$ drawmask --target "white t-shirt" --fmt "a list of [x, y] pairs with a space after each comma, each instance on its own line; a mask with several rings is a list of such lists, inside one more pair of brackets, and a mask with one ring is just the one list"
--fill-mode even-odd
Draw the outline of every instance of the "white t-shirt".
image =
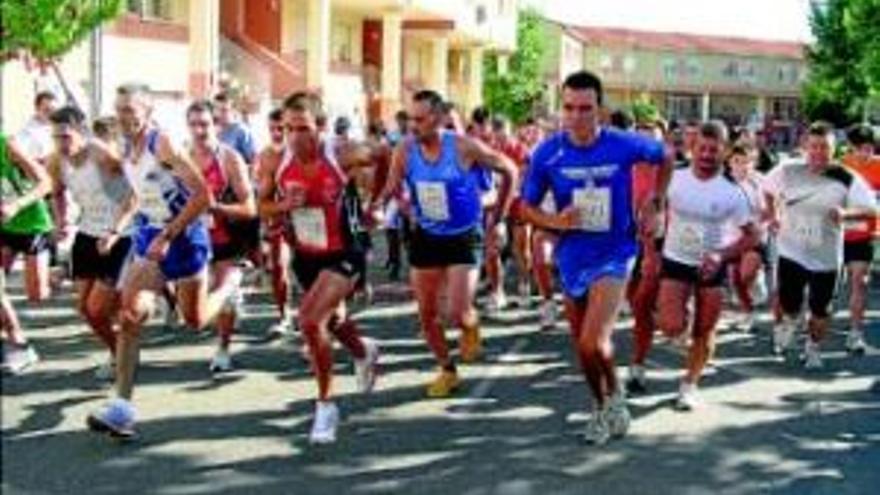
[[667, 199], [668, 222], [663, 252], [664, 258], [690, 266], [699, 266], [705, 254], [719, 250], [726, 246], [723, 234], [726, 228], [738, 229], [753, 222], [747, 197], [743, 190], [736, 184], [720, 173], [707, 180], [696, 178], [691, 167], [674, 171], [668, 190]]
[[15, 138], [16, 142], [28, 156], [41, 161], [46, 159], [52, 152], [55, 146], [52, 127], [50, 123], [37, 120], [36, 117], [32, 117], [16, 135]]
[[834, 165], [819, 173], [811, 172], [804, 162], [797, 162], [778, 167], [770, 172], [765, 183], [766, 191], [775, 198], [780, 220], [780, 230], [778, 236], [778, 255], [796, 262], [811, 271], [837, 271], [842, 263], [843, 241], [843, 226], [830, 221], [830, 211], [836, 208], [875, 208], [874, 194], [869, 185], [859, 176], [842, 167]]

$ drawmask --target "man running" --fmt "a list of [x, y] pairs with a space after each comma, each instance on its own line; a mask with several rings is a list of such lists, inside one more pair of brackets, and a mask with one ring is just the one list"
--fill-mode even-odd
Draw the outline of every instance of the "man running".
[[516, 168], [508, 159], [475, 139], [453, 132], [443, 131], [444, 104], [439, 94], [431, 90], [423, 90], [415, 93], [409, 112], [412, 135], [399, 144], [394, 152], [388, 183], [373, 205], [382, 205], [405, 182], [412, 195], [412, 206], [416, 220], [410, 244], [410, 279], [417, 301], [422, 332], [440, 367], [439, 373], [426, 388], [428, 397], [447, 397], [459, 387], [460, 383], [456, 365], [450, 355], [440, 317], [441, 300], [446, 299], [449, 323], [461, 329], [459, 356], [463, 362], [474, 362], [482, 353], [478, 315], [472, 304], [475, 296], [480, 255], [482, 249], [480, 192], [472, 171], [476, 166], [488, 167], [502, 176], [497, 210], [492, 216], [496, 222], [507, 216], [516, 182]]
[[774, 349], [776, 353], [792, 350], [806, 291], [809, 314], [807, 326], [808, 334], [804, 350], [804, 365], [809, 371], [822, 368], [820, 345], [830, 325], [830, 309], [843, 259], [843, 222], [849, 220], [867, 221], [876, 216], [875, 194], [861, 177], [832, 161], [835, 139], [831, 126], [821, 122], [811, 125], [806, 136], [804, 160], [778, 166], [767, 176], [766, 187], [772, 228], [777, 231], [778, 246], [777, 289], [784, 320], [774, 333]]
[[131, 401], [139, 353], [141, 331], [154, 306], [155, 298], [164, 288], [167, 282], [174, 282], [179, 309], [187, 325], [194, 329], [201, 329], [213, 320], [240, 284], [240, 277], [228, 276], [225, 284], [214, 291], [209, 291], [208, 265], [211, 257], [211, 243], [208, 229], [200, 217], [212, 206], [210, 192], [197, 165], [193, 164], [186, 152], [176, 148], [169, 135], [151, 125], [152, 104], [147, 87], [140, 85], [126, 85], [118, 88], [115, 105], [120, 125], [129, 143], [123, 159], [123, 169], [139, 201], [133, 237], [134, 258], [125, 268], [121, 282], [122, 290], [121, 327], [117, 339], [116, 397], [98, 411], [87, 416], [89, 429], [123, 439], [135, 437], [136, 410]]
[[[581, 71], [567, 76], [562, 89], [562, 118], [564, 130], [548, 137], [535, 152], [523, 186], [522, 214], [525, 220], [539, 227], [559, 231], [555, 255], [565, 296], [566, 311], [582, 368], [593, 395], [594, 410], [585, 435], [588, 442], [603, 444], [612, 436], [623, 436], [628, 429], [630, 417], [615, 371], [611, 335], [637, 248], [632, 207], [632, 167], [637, 162], [665, 164], [658, 182], [658, 195], [646, 202], [644, 218], [653, 218], [658, 197], [664, 196], [672, 161], [664, 159], [663, 144], [637, 135], [609, 129], [600, 125], [603, 97], [601, 80], [589, 72]], [[548, 190], [552, 192], [560, 213], [548, 214], [537, 208]]]
[[[722, 123], [715, 121], [701, 124], [690, 168], [676, 170], [669, 185], [667, 202], [668, 220], [667, 232], [662, 251], [662, 270], [658, 301], [659, 312], [658, 325], [667, 336], [675, 339], [691, 328], [691, 342], [686, 360], [686, 367], [675, 406], [681, 410], [692, 410], [698, 403], [697, 388], [702, 372], [712, 353], [716, 328], [721, 312], [724, 292], [723, 283], [727, 263], [740, 257], [757, 243], [757, 235], [747, 197], [739, 186], [724, 174], [723, 165], [728, 133]], [[738, 228], [739, 234], [733, 244], [725, 245], [725, 228]], [[694, 314], [690, 326], [687, 317], [687, 307], [692, 294], [694, 298]]]
[[[48, 232], [52, 227], [51, 218], [48, 208], [43, 199], [51, 190], [51, 181], [43, 166], [23, 152], [15, 141], [7, 141], [6, 136], [0, 133], [0, 245], [6, 246], [9, 241], [31, 244], [38, 241], [34, 236], [26, 232]], [[0, 265], [0, 324], [7, 338], [4, 365], [11, 373], [20, 373], [37, 362], [39, 358], [35, 350], [29, 343], [23, 332], [12, 303], [6, 292], [5, 267]]]
[[[877, 217], [866, 220], [849, 222], [844, 236], [844, 263], [846, 267], [850, 291], [850, 327], [846, 343], [847, 351], [856, 354], [865, 353], [864, 328], [864, 321], [868, 288], [868, 280], [874, 255], [874, 243], [879, 231]], [[866, 180], [873, 190], [876, 197], [880, 197], [880, 156], [875, 153], [876, 139], [872, 128], [866, 125], [857, 125], [848, 132], [848, 140], [851, 147], [850, 153], [842, 160], [846, 167]]]
[[[241, 265], [250, 247], [241, 234], [241, 224], [256, 219], [256, 204], [253, 193], [253, 188], [246, 165], [240, 154], [216, 138], [213, 109], [210, 101], [196, 101], [187, 108], [186, 116], [191, 138], [190, 158], [200, 168], [211, 195], [211, 205], [207, 218], [213, 253], [210, 270], [212, 291], [225, 285], [230, 278], [237, 280], [242, 279]], [[231, 371], [233, 367], [229, 349], [241, 300], [240, 287], [236, 286], [217, 317], [218, 347], [208, 368], [215, 373]]]
[[333, 351], [329, 336], [335, 337], [353, 356], [358, 384], [361, 391], [370, 392], [374, 386], [379, 353], [378, 345], [371, 339], [362, 337], [355, 322], [345, 314], [345, 301], [366, 274], [366, 247], [361, 245], [362, 211], [354, 180], [361, 167], [370, 165], [369, 152], [361, 147], [353, 145], [338, 148], [335, 162], [328, 157], [319, 134], [316, 117], [324, 113], [318, 96], [305, 93], [294, 93], [284, 101], [284, 110], [289, 152], [281, 159], [265, 163], [260, 186], [260, 214], [266, 219], [289, 214], [293, 225], [294, 273], [304, 292], [298, 311], [299, 326], [307, 344], [318, 389], [314, 418], [309, 437], [311, 443], [331, 443], [335, 441], [339, 422], [339, 411], [332, 399]]
[[115, 323], [120, 302], [117, 284], [131, 248], [130, 225], [136, 210], [136, 198], [122, 170], [119, 156], [98, 139], [86, 139], [83, 134], [84, 116], [76, 107], [64, 107], [51, 115], [57, 151], [48, 158], [48, 171], [53, 183], [55, 205], [54, 212], [59, 234], [66, 237], [72, 228], [67, 223], [68, 195], [79, 208], [79, 216], [75, 225], [76, 232], [72, 249], [72, 277], [76, 285], [78, 296], [78, 310], [109, 354], [107, 361], [96, 369], [98, 379], [112, 379], [115, 367], [116, 339]]

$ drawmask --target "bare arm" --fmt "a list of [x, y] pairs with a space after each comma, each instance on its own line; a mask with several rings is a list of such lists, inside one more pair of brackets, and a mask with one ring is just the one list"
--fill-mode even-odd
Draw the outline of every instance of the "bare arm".
[[54, 152], [47, 160], [47, 173], [50, 179], [52, 185], [51, 202], [51, 208], [54, 222], [57, 227], [59, 232], [64, 232], [67, 227], [67, 201], [66, 188], [61, 178], [61, 156]]
[[520, 201], [519, 212], [519, 217], [525, 222], [544, 229], [562, 231], [576, 228], [578, 221], [577, 211], [571, 207], [568, 208], [561, 213], [548, 213], [537, 207], [530, 205], [524, 201]]
[[386, 182], [380, 193], [374, 198], [373, 205], [384, 205], [392, 195], [396, 193], [400, 188], [406, 172], [406, 160], [405, 141], [402, 141], [393, 151], [391, 158], [391, 162]]
[[459, 150], [464, 160], [466, 168], [476, 163], [487, 166], [502, 177], [501, 189], [498, 194], [499, 216], [504, 217], [509, 213], [513, 198], [513, 191], [517, 190], [518, 176], [516, 165], [506, 156], [493, 150], [481, 142], [467, 137], [459, 136], [457, 140]]
[[25, 154], [12, 139], [7, 142], [7, 149], [12, 162], [18, 165], [27, 178], [34, 182], [34, 187], [29, 191], [8, 205], [12, 207], [13, 211], [19, 211], [44, 198], [52, 192], [52, 182], [45, 168], [35, 160]]
[[257, 173], [259, 197], [258, 200], [258, 212], [260, 217], [264, 219], [270, 219], [291, 210], [291, 206], [288, 201], [280, 200], [276, 200], [276, 193], [277, 189], [276, 176], [278, 169], [281, 166], [282, 154], [275, 154], [265, 153], [261, 155], [259, 167]]
[[157, 157], [161, 162], [170, 166], [172, 171], [183, 183], [191, 194], [185, 206], [175, 218], [164, 227], [163, 235], [170, 240], [175, 238], [201, 215], [206, 211], [210, 203], [210, 196], [202, 173], [192, 161], [188, 154], [174, 147], [167, 135], [163, 134], [159, 136], [159, 143]]
[[736, 242], [720, 250], [719, 253], [723, 262], [739, 258], [742, 254], [758, 245], [759, 241], [759, 232], [756, 226], [752, 222], [740, 227], [741, 234]]
[[252, 186], [248, 177], [248, 172], [245, 163], [238, 153], [229, 151], [224, 154], [223, 165], [230, 183], [238, 202], [233, 204], [216, 204], [212, 209], [227, 217], [241, 220], [254, 218], [257, 214], [257, 209]]

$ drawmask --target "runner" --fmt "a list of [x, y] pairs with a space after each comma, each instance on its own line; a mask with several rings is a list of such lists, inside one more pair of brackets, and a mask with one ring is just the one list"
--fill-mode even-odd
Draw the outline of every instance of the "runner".
[[806, 292], [809, 311], [804, 357], [805, 368], [814, 370], [822, 367], [820, 344], [830, 324], [830, 306], [834, 296], [838, 273], [842, 265], [843, 237], [842, 223], [846, 220], [869, 220], [876, 215], [874, 193], [863, 179], [847, 169], [832, 162], [835, 140], [832, 127], [821, 122], [811, 125], [806, 136], [804, 160], [778, 166], [768, 175], [766, 183], [768, 205], [770, 212], [771, 228], [778, 229], [778, 253], [777, 286], [784, 322], [774, 334], [774, 352], [793, 350], [798, 320]]
[[76, 107], [64, 107], [52, 114], [56, 151], [48, 158], [48, 171], [53, 183], [54, 210], [57, 230], [62, 239], [71, 233], [72, 227], [67, 224], [68, 196], [79, 208], [79, 216], [74, 227], [76, 231], [72, 251], [72, 275], [78, 294], [77, 309], [109, 352], [108, 360], [96, 369], [96, 377], [103, 380], [113, 379], [115, 366], [116, 340], [115, 324], [119, 307], [120, 297], [117, 284], [131, 249], [130, 225], [136, 210], [136, 198], [122, 171], [120, 157], [101, 140], [87, 139], [83, 134], [85, 116]]
[[131, 402], [139, 353], [141, 330], [166, 282], [174, 281], [179, 309], [185, 322], [193, 329], [201, 329], [211, 322], [234, 292], [240, 281], [232, 273], [218, 290], [209, 293], [208, 265], [211, 255], [211, 241], [205, 224], [200, 217], [211, 207], [210, 193], [197, 165], [193, 164], [186, 153], [177, 149], [169, 136], [151, 124], [152, 104], [147, 86], [127, 85], [118, 88], [115, 105], [120, 125], [129, 143], [123, 161], [123, 169], [139, 201], [133, 237], [134, 258], [126, 267], [122, 276], [121, 328], [118, 335], [115, 398], [87, 418], [89, 429], [123, 439], [135, 437], [136, 410]]
[[[652, 346], [656, 325], [657, 298], [660, 286], [660, 264], [665, 232], [665, 211], [660, 210], [656, 221], [659, 227], [652, 233], [642, 231], [638, 237], [639, 250], [627, 290], [627, 296], [633, 315], [633, 350], [626, 385], [627, 392], [631, 394], [645, 393], [647, 385], [645, 362]], [[657, 188], [658, 168], [649, 163], [637, 163], [632, 170], [634, 211], [638, 212], [645, 207], [645, 202], [651, 200]], [[659, 125], [652, 122], [641, 122], [638, 127], [638, 133], [658, 142], [663, 142], [663, 132]]]
[[[17, 247], [26, 252], [31, 251], [35, 243], [39, 244], [45, 234], [32, 234], [32, 232], [47, 232], [52, 228], [51, 217], [43, 199], [51, 190], [51, 180], [41, 165], [24, 153], [15, 141], [7, 141], [6, 136], [0, 133], [0, 244], [5, 252], [8, 247]], [[38, 355], [25, 336], [12, 303], [6, 292], [6, 270], [0, 265], [0, 323], [7, 338], [3, 365], [12, 373], [21, 373], [39, 360]]]
[[[267, 264], [271, 277], [273, 298], [279, 313], [279, 320], [271, 326], [268, 332], [270, 336], [292, 336], [292, 311], [290, 307], [291, 290], [289, 269], [291, 261], [290, 240], [292, 227], [285, 214], [263, 219], [263, 229], [268, 245], [268, 255]], [[259, 186], [263, 182], [268, 169], [269, 176], [264, 180], [274, 180], [273, 164], [281, 159], [287, 147], [283, 111], [282, 109], [275, 109], [268, 115], [268, 124], [271, 141], [258, 155], [255, 171], [255, 180], [259, 197]]]
[[[879, 232], [877, 218], [875, 217], [870, 220], [851, 222], [845, 232], [844, 257], [850, 291], [850, 325], [846, 345], [848, 351], [855, 354], [865, 354], [864, 322], [869, 276], [874, 255], [874, 242]], [[849, 130], [848, 137], [852, 151], [843, 159], [844, 165], [867, 181], [873, 190], [876, 197], [880, 197], [880, 157], [875, 152], [876, 140], [872, 128], [865, 125], [858, 125]]]
[[[200, 168], [211, 195], [211, 205], [207, 219], [213, 254], [211, 261], [211, 290], [216, 290], [226, 284], [229, 279], [238, 280], [242, 279], [241, 265], [250, 247], [241, 236], [242, 222], [250, 223], [256, 216], [256, 206], [251, 183], [246, 165], [241, 156], [233, 149], [217, 140], [212, 106], [209, 101], [195, 101], [187, 108], [186, 115], [191, 138], [190, 157]], [[216, 373], [232, 371], [233, 366], [229, 350], [238, 312], [242, 302], [241, 288], [237, 285], [223, 306], [215, 322], [219, 338], [218, 347], [209, 366], [210, 371]]]
[[[518, 269], [517, 293], [518, 297], [517, 305], [524, 308], [531, 305], [531, 293], [530, 278], [532, 261], [531, 244], [532, 227], [511, 217], [508, 223], [508, 230], [511, 234], [511, 243], [512, 253]], [[524, 170], [528, 160], [528, 149], [514, 137], [510, 135], [508, 122], [497, 116], [492, 118], [492, 142], [495, 149], [506, 156], [516, 165], [519, 177], [524, 176]], [[503, 262], [501, 268], [503, 272]]]
[[439, 94], [431, 90], [421, 90], [414, 95], [410, 111], [412, 137], [406, 139], [395, 149], [388, 182], [374, 204], [373, 209], [382, 204], [405, 183], [412, 194], [412, 204], [416, 220], [410, 244], [410, 280], [417, 299], [420, 322], [423, 334], [440, 367], [438, 375], [427, 386], [426, 392], [429, 397], [447, 397], [460, 386], [456, 364], [449, 353], [444, 331], [439, 320], [441, 300], [445, 298], [448, 310], [448, 323], [461, 329], [459, 356], [463, 362], [474, 362], [482, 353], [478, 315], [473, 305], [478, 275], [479, 258], [482, 249], [480, 196], [472, 170], [479, 166], [489, 167], [503, 177], [496, 211], [492, 216], [497, 222], [507, 215], [511, 201], [511, 193], [516, 183], [516, 168], [508, 159], [473, 138], [442, 130], [444, 104]]
[[[733, 145], [728, 157], [729, 175], [744, 192], [748, 200], [751, 219], [757, 234], [757, 244], [746, 251], [739, 258], [732, 260], [729, 265], [732, 278], [732, 284], [735, 290], [742, 314], [736, 325], [741, 331], [752, 332], [754, 325], [754, 307], [756, 303], [756, 295], [766, 297], [766, 290], [761, 277], [765, 267], [769, 264], [768, 239], [766, 226], [767, 212], [764, 194], [764, 176], [755, 170], [754, 151], [747, 143]], [[725, 245], [733, 244], [739, 235], [738, 229], [730, 228], [725, 231]]]
[[379, 352], [377, 344], [371, 339], [361, 337], [356, 324], [345, 312], [345, 301], [366, 273], [366, 251], [359, 241], [362, 213], [353, 178], [358, 172], [358, 167], [370, 164], [368, 152], [360, 146], [351, 145], [337, 149], [337, 164], [330, 160], [317, 131], [316, 116], [323, 114], [319, 97], [305, 93], [294, 93], [285, 100], [284, 113], [288, 134], [288, 151], [282, 159], [266, 162], [260, 186], [260, 213], [265, 219], [290, 214], [294, 228], [294, 273], [305, 292], [299, 306], [299, 324], [307, 343], [318, 389], [314, 420], [309, 437], [310, 443], [331, 443], [335, 441], [339, 418], [338, 408], [332, 400], [333, 356], [329, 335], [333, 335], [353, 355], [358, 384], [361, 391], [368, 392], [374, 388]]
[[[560, 232], [555, 255], [565, 296], [565, 306], [579, 360], [594, 397], [594, 412], [587, 426], [586, 441], [602, 444], [612, 436], [623, 436], [628, 429], [630, 417], [615, 371], [611, 335], [637, 248], [632, 210], [631, 171], [636, 162], [664, 163], [664, 146], [637, 135], [605, 128], [599, 123], [602, 109], [602, 83], [592, 74], [582, 70], [567, 77], [562, 88], [562, 118], [564, 130], [547, 137], [535, 152], [523, 188], [522, 214], [525, 220], [539, 227]], [[547, 214], [537, 208], [548, 190], [552, 192], [559, 213]], [[667, 160], [658, 183], [658, 197], [663, 197], [672, 163]], [[652, 199], [646, 202], [645, 218], [653, 218], [657, 202]]]
[[[722, 123], [714, 121], [700, 126], [691, 167], [675, 170], [668, 191], [668, 228], [662, 252], [661, 282], [658, 299], [659, 316], [658, 325], [668, 337], [677, 338], [690, 329], [691, 340], [684, 373], [675, 406], [679, 410], [690, 411], [699, 403], [697, 389], [703, 370], [713, 351], [715, 334], [723, 303], [723, 285], [726, 263], [739, 258], [757, 243], [757, 235], [746, 193], [723, 172], [724, 151], [727, 143], [727, 131]], [[739, 234], [732, 244], [725, 244], [724, 231], [728, 228], [739, 229]], [[694, 314], [689, 325], [687, 307], [692, 294], [694, 298]]]

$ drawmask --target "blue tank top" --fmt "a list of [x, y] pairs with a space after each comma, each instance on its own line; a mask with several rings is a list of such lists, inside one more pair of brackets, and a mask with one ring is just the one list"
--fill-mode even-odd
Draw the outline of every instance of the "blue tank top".
[[429, 162], [423, 155], [420, 147], [414, 139], [408, 143], [406, 182], [413, 196], [413, 207], [418, 224], [424, 230], [433, 235], [444, 236], [458, 235], [478, 227], [481, 220], [481, 210], [480, 193], [475, 175], [464, 168], [460, 162], [457, 151], [455, 133], [445, 132], [441, 134], [441, 149], [437, 162]]

